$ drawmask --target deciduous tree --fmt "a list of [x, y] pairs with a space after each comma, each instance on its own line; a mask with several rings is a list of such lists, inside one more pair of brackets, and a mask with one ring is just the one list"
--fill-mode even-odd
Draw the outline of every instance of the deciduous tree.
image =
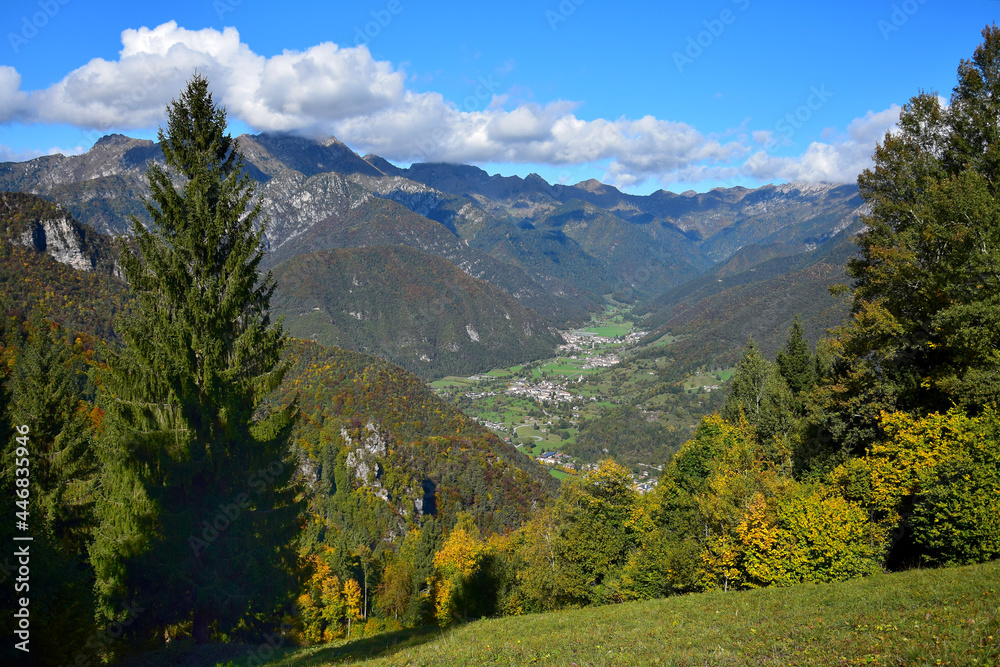
[[879, 416], [882, 411], [944, 412], [954, 403], [974, 414], [1000, 399], [1000, 233], [1000, 133], [996, 120], [1000, 115], [1000, 27], [988, 26], [971, 59], [960, 61], [957, 83], [947, 105], [933, 92], [920, 92], [902, 108], [898, 124], [874, 151], [874, 167], [863, 172], [857, 181], [869, 211], [861, 217], [867, 228], [858, 238], [860, 252], [847, 268], [854, 281], [852, 316], [835, 341], [839, 358], [832, 378], [824, 384], [817, 421], [833, 434], [835, 445], [857, 455], [880, 436]]

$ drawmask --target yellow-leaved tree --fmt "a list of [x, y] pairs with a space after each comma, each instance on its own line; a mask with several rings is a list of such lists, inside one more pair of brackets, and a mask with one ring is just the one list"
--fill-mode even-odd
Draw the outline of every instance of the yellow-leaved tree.
[[1000, 416], [992, 407], [971, 418], [962, 410], [954, 407], [946, 413], [933, 413], [920, 417], [901, 412], [881, 414], [880, 424], [885, 436], [872, 446], [868, 455], [842, 464], [833, 474], [845, 495], [864, 505], [876, 520], [881, 531], [890, 541], [892, 565], [906, 565], [923, 562], [939, 564], [963, 564], [981, 562], [1000, 557]]
[[450, 532], [441, 548], [433, 557], [434, 570], [427, 582], [433, 601], [437, 623], [443, 627], [468, 616], [477, 605], [475, 592], [477, 575], [481, 574], [481, 566], [487, 554], [488, 549], [471, 517], [461, 513], [457, 524]]
[[347, 622], [347, 636], [351, 637], [351, 631], [352, 621], [357, 620], [362, 618], [362, 590], [361, 586], [355, 579], [351, 578], [344, 583], [342, 591], [343, 616]]
[[[867, 575], [879, 569], [882, 543], [862, 507], [838, 494], [834, 488], [818, 484], [804, 484], [790, 477], [788, 462], [774, 461], [773, 450], [767, 451], [745, 419], [733, 424], [716, 415], [703, 420], [693, 439], [686, 443], [666, 470], [657, 493], [655, 516], [659, 526], [643, 544], [657, 547], [645, 553], [649, 566], [688, 588], [693, 578], [700, 589], [750, 588], [813, 581], [832, 581]], [[693, 557], [697, 563], [692, 573], [690, 561]], [[657, 565], [655, 554], [666, 561]]]
[[331, 567], [321, 555], [315, 554], [309, 557], [309, 564], [313, 571], [304, 591], [296, 600], [302, 622], [302, 632], [305, 640], [312, 643], [327, 642], [340, 635], [340, 619], [343, 615], [340, 600], [341, 585], [338, 577], [332, 574]]

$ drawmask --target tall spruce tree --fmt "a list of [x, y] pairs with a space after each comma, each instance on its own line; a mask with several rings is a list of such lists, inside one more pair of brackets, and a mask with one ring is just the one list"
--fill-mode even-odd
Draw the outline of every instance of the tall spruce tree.
[[815, 372], [816, 364], [805, 336], [803, 327], [800, 318], [796, 315], [789, 330], [788, 338], [783, 348], [779, 350], [776, 356], [776, 362], [779, 370], [792, 392], [796, 395], [811, 388], [815, 381]]
[[132, 218], [136, 252], [121, 244], [122, 266], [134, 297], [133, 310], [115, 324], [124, 346], [109, 351], [102, 398], [107, 426], [101, 449], [103, 492], [98, 505], [100, 524], [92, 550], [103, 614], [110, 619], [121, 615], [122, 604], [140, 610], [130, 622], [129, 631], [148, 637], [170, 624], [192, 622], [195, 641], [203, 644], [215, 633], [265, 625], [290, 592], [295, 556], [290, 544], [298, 528], [298, 508], [290, 482], [294, 468], [287, 445], [295, 409], [266, 410], [262, 399], [280, 383], [285, 369], [279, 358], [286, 341], [280, 322], [271, 323], [268, 304], [275, 287], [271, 274], [259, 275], [264, 224], [254, 229], [262, 211], [236, 142], [226, 132], [226, 112], [214, 104], [207, 80], [196, 74], [177, 100], [168, 105], [168, 130], [158, 132], [166, 169], [154, 164], [147, 170], [152, 199], [146, 204], [152, 223], [148, 229]]
[[90, 519], [88, 506], [95, 461], [82, 395], [85, 366], [79, 359], [74, 360], [71, 349], [60, 327], [46, 319], [39, 305], [32, 314], [26, 339], [19, 350], [11, 378], [11, 425], [29, 425], [32, 456], [32, 496], [37, 520], [44, 521], [57, 539], [76, 555], [85, 555]]
[[791, 405], [793, 401], [788, 387], [775, 366], [764, 358], [752, 337], [750, 337], [734, 374], [729, 383], [729, 390], [722, 411], [722, 416], [731, 423], [738, 424], [742, 416], [752, 425], [760, 442], [769, 446], [775, 436], [784, 437], [792, 426]]
[[[91, 432], [82, 395], [85, 364], [74, 356], [62, 329], [44, 317], [42, 304], [36, 306], [27, 327], [27, 336], [12, 335], [7, 343], [17, 343], [10, 380], [9, 427], [29, 427], [23, 442], [28, 454], [18, 453], [19, 442], [8, 431], [4, 439], [3, 469], [5, 498], [13, 498], [15, 472], [18, 468], [30, 470], [29, 480], [27, 504], [15, 508], [27, 518], [28, 532], [14, 531], [32, 537], [31, 582], [31, 609], [35, 619], [31, 655], [41, 664], [65, 664], [73, 661], [94, 630], [93, 574], [86, 553], [92, 527], [91, 504], [95, 471]], [[5, 530], [0, 532], [8, 541], [12, 537]]]
[[[0, 292], [0, 354], [0, 416], [0, 450], [3, 454], [0, 476], [0, 493], [5, 500], [4, 507], [13, 512], [11, 502], [15, 499], [14, 464], [12, 459], [15, 433], [11, 427], [9, 409], [9, 392], [7, 387], [9, 376], [8, 362], [14, 357], [14, 319], [8, 316], [11, 306], [11, 300], [6, 292]], [[0, 603], [3, 609], [16, 609], [16, 598], [11, 579], [16, 562], [11, 555], [0, 556]], [[12, 614], [4, 613], [0, 618], [0, 630], [6, 637], [13, 637], [17, 625]], [[11, 520], [0, 522], [0, 541], [5, 544], [12, 544], [16, 528]], [[13, 664], [16, 653], [20, 653], [11, 643], [7, 643], [0, 651], [0, 660]]]

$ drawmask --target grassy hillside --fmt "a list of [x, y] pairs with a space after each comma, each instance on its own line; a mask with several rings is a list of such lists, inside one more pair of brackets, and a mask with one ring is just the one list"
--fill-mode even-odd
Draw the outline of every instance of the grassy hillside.
[[335, 664], [400, 665], [864, 665], [1000, 665], [1000, 561], [982, 565], [900, 573], [835, 584], [813, 584], [736, 593], [709, 593], [546, 614], [478, 621], [452, 630], [413, 631], [360, 639], [334, 646], [286, 651], [281, 658], [262, 663], [276, 667], [310, 667]]

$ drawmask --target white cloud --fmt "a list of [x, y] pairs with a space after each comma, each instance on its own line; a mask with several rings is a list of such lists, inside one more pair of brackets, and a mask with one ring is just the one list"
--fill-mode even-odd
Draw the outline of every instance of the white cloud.
[[24, 109], [28, 96], [20, 90], [21, 82], [21, 76], [14, 67], [0, 65], [0, 123], [6, 123], [16, 120], [24, 113]]
[[16, 150], [6, 145], [0, 144], [0, 162], [18, 162], [30, 160], [42, 156], [59, 154], [68, 155], [77, 155], [86, 152], [87, 148], [81, 146], [77, 146], [70, 148], [52, 147], [46, 150]]
[[38, 122], [68, 123], [87, 128], [101, 129], [110, 127], [145, 128], [165, 122], [164, 106], [175, 96], [196, 69], [210, 80], [216, 99], [226, 105], [230, 114], [263, 131], [317, 130], [335, 119], [366, 113], [397, 103], [403, 96], [404, 73], [393, 71], [388, 63], [374, 61], [365, 47], [342, 49], [332, 43], [322, 43], [303, 52], [288, 51], [267, 59], [254, 53], [241, 41], [235, 28], [192, 30], [180, 28], [172, 21], [151, 29], [126, 30], [122, 34], [122, 49], [118, 60], [93, 59], [48, 89], [30, 95]]
[[875, 147], [895, 125], [899, 118], [900, 106], [893, 105], [888, 109], [878, 112], [868, 111], [865, 116], [852, 120], [848, 125], [845, 135], [837, 136], [832, 142], [812, 142], [802, 155], [794, 157], [776, 157], [760, 151], [751, 156], [744, 165], [744, 173], [764, 182], [777, 179], [798, 182], [853, 182], [863, 170], [872, 166], [872, 156]]
[[[424, 161], [522, 163], [559, 165], [602, 164], [606, 180], [626, 188], [652, 179], [662, 182], [696, 182], [708, 179], [751, 177], [759, 180], [852, 181], [869, 163], [876, 140], [898, 117], [898, 106], [856, 119], [842, 133], [812, 144], [798, 157], [775, 157], [765, 152], [775, 141], [771, 130], [745, 130], [720, 136], [706, 135], [689, 124], [652, 117], [584, 120], [576, 116], [577, 103], [559, 100], [547, 104], [511, 102], [517, 85], [502, 86], [492, 78], [472, 81], [460, 106], [433, 92], [419, 93], [406, 89], [407, 74], [390, 63], [373, 59], [366, 46], [343, 48], [331, 42], [267, 57], [254, 53], [233, 28], [186, 30], [172, 21], [156, 27], [124, 31], [118, 60], [93, 59], [44, 91], [21, 92], [21, 77], [14, 68], [0, 66], [0, 122], [68, 123], [84, 129], [149, 128], [165, 123], [165, 107], [196, 70], [209, 78], [216, 101], [226, 105], [230, 116], [260, 131], [291, 131], [322, 138], [333, 134], [359, 152], [374, 152], [400, 162]], [[493, 73], [502, 78], [514, 65], [510, 61]]]

